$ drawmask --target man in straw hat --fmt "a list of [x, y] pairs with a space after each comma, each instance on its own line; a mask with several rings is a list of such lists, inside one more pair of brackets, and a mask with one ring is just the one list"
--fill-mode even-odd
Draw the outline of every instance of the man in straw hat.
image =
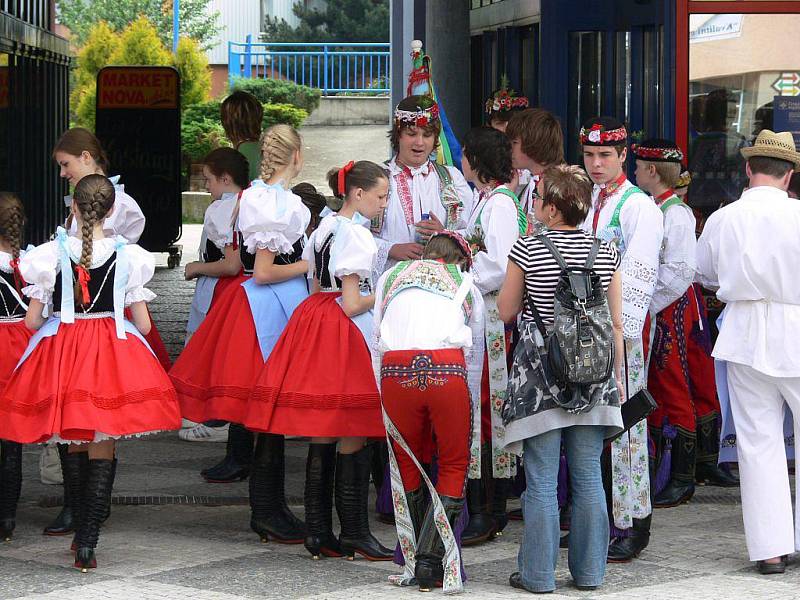
[[800, 254], [800, 203], [789, 198], [786, 191], [794, 170], [800, 169], [800, 157], [790, 132], [775, 133], [765, 129], [760, 132], [753, 146], [742, 149], [750, 187], [743, 192], [740, 199], [710, 215], [698, 243], [697, 264], [698, 278], [703, 285], [716, 291], [717, 297], [727, 305], [712, 356], [727, 366], [727, 381], [719, 377], [720, 396], [728, 392], [736, 429], [744, 526], [749, 558], [757, 563], [761, 574], [784, 573], [786, 557], [800, 547], [800, 527], [792, 527], [792, 509], [783, 430], [785, 401], [796, 416], [794, 428], [797, 432], [800, 413], [800, 283], [797, 278], [797, 261]]

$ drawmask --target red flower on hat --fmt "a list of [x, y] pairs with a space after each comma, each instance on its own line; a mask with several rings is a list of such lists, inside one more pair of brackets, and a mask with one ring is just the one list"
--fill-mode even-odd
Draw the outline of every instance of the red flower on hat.
[[423, 116], [418, 117], [416, 121], [416, 126], [421, 127], [427, 126], [429, 121], [427, 117], [423, 115]]

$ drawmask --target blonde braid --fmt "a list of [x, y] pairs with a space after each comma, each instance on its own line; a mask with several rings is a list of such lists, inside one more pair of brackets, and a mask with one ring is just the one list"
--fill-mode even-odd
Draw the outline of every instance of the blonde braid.
[[280, 124], [271, 127], [263, 133], [261, 141], [261, 151], [262, 155], [260, 169], [260, 178], [264, 181], [268, 181], [277, 171], [290, 165], [295, 153], [302, 149], [302, 140], [297, 131], [289, 125]]

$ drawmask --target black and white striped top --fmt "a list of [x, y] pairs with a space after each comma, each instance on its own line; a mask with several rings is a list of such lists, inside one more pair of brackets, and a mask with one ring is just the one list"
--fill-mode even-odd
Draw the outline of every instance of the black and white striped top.
[[[554, 296], [561, 270], [555, 259], [545, 246], [533, 236], [527, 236], [518, 240], [511, 249], [509, 257], [524, 273], [526, 293], [535, 306], [545, 325], [553, 324]], [[585, 263], [593, 243], [593, 236], [589, 233], [577, 228], [577, 230], [548, 230], [543, 233], [549, 237], [570, 266], [582, 267]], [[619, 255], [614, 245], [602, 241], [593, 268], [600, 277], [606, 290], [620, 263]], [[523, 319], [533, 319], [526, 302], [523, 312]]]

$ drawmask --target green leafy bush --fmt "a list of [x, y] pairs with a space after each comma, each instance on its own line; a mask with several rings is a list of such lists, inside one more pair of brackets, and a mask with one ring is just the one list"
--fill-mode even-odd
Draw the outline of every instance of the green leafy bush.
[[221, 124], [220, 115], [220, 109], [221, 103], [218, 99], [205, 102], [191, 104], [184, 108], [182, 112], [182, 122], [184, 123], [206, 119]]
[[264, 104], [264, 117], [262, 123], [262, 130], [276, 124], [286, 124], [290, 125], [296, 129], [299, 128], [308, 116], [308, 111], [289, 104], [276, 103], [274, 104]]
[[236, 78], [231, 85], [231, 91], [241, 90], [253, 95], [264, 104], [289, 104], [305, 110], [309, 115], [319, 106], [321, 95], [321, 90], [297, 84], [290, 81], [273, 79], [247, 78]]
[[182, 150], [189, 163], [199, 163], [208, 153], [217, 148], [230, 145], [221, 124], [210, 119], [201, 118], [196, 120], [183, 121], [181, 128], [181, 136]]

